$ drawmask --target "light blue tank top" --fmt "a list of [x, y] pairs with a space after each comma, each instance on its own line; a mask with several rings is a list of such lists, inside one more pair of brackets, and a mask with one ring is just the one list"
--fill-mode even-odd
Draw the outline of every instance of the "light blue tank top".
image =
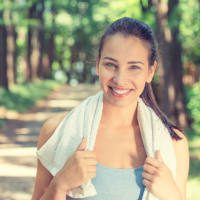
[[89, 197], [83, 198], [72, 198], [68, 196], [66, 196], [66, 200], [79, 200], [77, 199], [84, 200], [141, 200], [144, 190], [144, 186], [142, 182], [142, 177], [143, 167], [133, 168], [113, 168], [105, 166], [101, 164], [97, 163], [96, 168], [96, 175], [97, 176], [92, 179], [91, 180], [95, 187], [97, 192], [97, 195]]

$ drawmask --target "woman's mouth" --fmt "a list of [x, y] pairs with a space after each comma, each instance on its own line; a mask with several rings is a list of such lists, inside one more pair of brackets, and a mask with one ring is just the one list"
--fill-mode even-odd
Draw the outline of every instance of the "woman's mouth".
[[133, 90], [131, 89], [121, 89], [115, 88], [108, 86], [108, 87], [113, 95], [117, 97], [123, 97], [129, 95], [129, 93]]

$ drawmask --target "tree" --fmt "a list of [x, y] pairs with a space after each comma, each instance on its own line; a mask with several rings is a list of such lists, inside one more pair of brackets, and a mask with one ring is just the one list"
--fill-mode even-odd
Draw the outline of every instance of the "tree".
[[0, 86], [8, 90], [9, 88], [7, 72], [8, 71], [7, 64], [7, 34], [6, 25], [4, 23], [3, 16], [3, 12], [4, 11], [0, 10], [0, 41], [0, 72]]
[[180, 126], [185, 127], [187, 126], [188, 120], [186, 116], [186, 108], [184, 91], [183, 86], [183, 76], [182, 53], [182, 49], [179, 37], [179, 31], [180, 13], [178, 9], [179, 4], [179, 0], [168, 0], [168, 3], [164, 0], [149, 0], [147, 7], [141, 2], [142, 7], [143, 11], [147, 11], [153, 6], [155, 11], [156, 35], [158, 42], [159, 50], [159, 66], [158, 70], [159, 76], [159, 85], [157, 94], [159, 103], [163, 111]]
[[16, 84], [17, 82], [17, 35], [16, 26], [13, 17], [13, 12], [14, 12], [11, 7], [7, 10], [8, 14], [9, 22], [7, 26], [7, 39], [8, 43], [7, 46], [8, 67], [10, 70], [11, 75], [10, 76], [12, 77], [12, 81], [11, 79], [8, 81]]
[[42, 78], [43, 76], [44, 78], [44, 71], [43, 62], [44, 46], [45, 39], [44, 26], [44, 19], [43, 14], [44, 16], [44, 10], [45, 6], [44, 4], [44, 0], [41, 0], [37, 2], [37, 7], [36, 11], [39, 24], [38, 29], [38, 36], [39, 52], [39, 57], [38, 62], [37, 73], [38, 77]]
[[55, 32], [56, 28], [55, 19], [57, 11], [56, 12], [56, 7], [54, 3], [55, 2], [52, 2], [50, 7], [52, 19], [51, 22], [51, 26], [49, 32], [49, 37], [47, 39], [47, 53], [49, 61], [49, 77], [51, 77], [52, 73], [52, 66], [55, 59], [55, 40], [56, 30]]
[[33, 68], [31, 58], [32, 53], [33, 49], [32, 40], [33, 32], [33, 28], [32, 21], [35, 17], [36, 7], [36, 3], [33, 3], [28, 9], [28, 14], [27, 18], [29, 19], [28, 23], [27, 32], [27, 44], [26, 48], [27, 48], [26, 58], [27, 70], [26, 77], [26, 81], [30, 82], [31, 80], [32, 82], [33, 76]]

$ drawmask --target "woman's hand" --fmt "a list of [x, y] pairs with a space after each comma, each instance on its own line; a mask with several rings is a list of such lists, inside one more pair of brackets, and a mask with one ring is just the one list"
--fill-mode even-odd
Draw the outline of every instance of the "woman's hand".
[[181, 200], [180, 192], [179, 191], [174, 180], [170, 170], [169, 169], [164, 163], [161, 156], [160, 151], [156, 151], [155, 156], [155, 158], [149, 157], [146, 158], [144, 166], [144, 170], [142, 175], [144, 179], [143, 178], [143, 182], [147, 189], [149, 191], [157, 197], [158, 199], [163, 200], [167, 200], [171, 199], [176, 200]]
[[90, 179], [96, 176], [96, 154], [92, 151], [85, 151], [87, 138], [86, 140], [84, 137], [81, 143], [78, 147], [74, 154], [68, 159], [62, 169], [57, 173], [55, 177], [54, 176], [55, 181], [54, 181], [58, 188], [63, 191], [67, 191], [78, 186], [82, 185], [83, 183], [87, 183]]

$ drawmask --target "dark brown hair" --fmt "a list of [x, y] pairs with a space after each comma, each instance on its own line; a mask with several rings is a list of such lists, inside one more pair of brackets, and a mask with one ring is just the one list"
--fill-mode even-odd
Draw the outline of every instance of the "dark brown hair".
[[[109, 26], [101, 37], [98, 52], [97, 62], [98, 60], [98, 63], [101, 57], [101, 53], [106, 39], [111, 36], [117, 33], [121, 33], [125, 36], [133, 36], [138, 38], [150, 45], [149, 46], [149, 54], [148, 59], [149, 63], [149, 67], [153, 65], [156, 60], [157, 62], [157, 47], [154, 35], [152, 29], [146, 24], [138, 20], [127, 17], [123, 17], [115, 21]], [[169, 131], [170, 135], [177, 140], [182, 138], [178, 136], [174, 130], [174, 128], [180, 130], [177, 126], [172, 123], [168, 118], [160, 109], [155, 99], [155, 97], [150, 83], [146, 83], [143, 91], [141, 95], [140, 95], [146, 105], [151, 107]]]

